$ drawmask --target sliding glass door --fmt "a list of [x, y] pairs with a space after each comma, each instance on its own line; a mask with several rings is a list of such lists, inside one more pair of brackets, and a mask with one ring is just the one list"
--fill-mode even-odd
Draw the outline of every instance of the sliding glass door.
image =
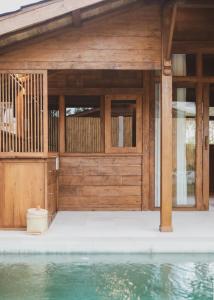
[[[173, 88], [172, 111], [173, 128], [172, 132], [173, 146], [173, 161], [172, 170], [173, 184], [172, 188], [173, 194], [173, 208], [179, 208], [190, 209], [195, 208], [199, 209], [203, 208], [203, 141], [204, 137], [203, 128], [203, 87], [196, 84], [182, 83], [174, 83]], [[160, 87], [158, 83], [156, 86], [155, 111], [155, 207], [160, 207]]]
[[172, 107], [173, 127], [173, 207], [188, 206], [193, 207], [196, 203], [196, 127], [196, 89], [191, 87], [192, 88], [180, 87], [175, 87], [174, 91]]

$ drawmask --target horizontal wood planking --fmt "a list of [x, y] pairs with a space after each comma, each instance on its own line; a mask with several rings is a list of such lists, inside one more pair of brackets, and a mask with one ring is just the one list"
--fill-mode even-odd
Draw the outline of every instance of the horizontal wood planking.
[[64, 186], [60, 184], [60, 188], [59, 190], [61, 194], [61, 191], [64, 195], [77, 196], [83, 196], [88, 197], [93, 196], [97, 197], [108, 196], [135, 196], [139, 196], [141, 195], [141, 191], [140, 186], [96, 186], [96, 188], [93, 186]]
[[59, 181], [59, 210], [141, 210], [141, 166], [142, 156], [126, 156], [118, 157], [111, 156], [97, 157], [61, 157]]
[[61, 200], [63, 203], [59, 209], [59, 210], [63, 210], [70, 211], [70, 210], [77, 211], [81, 210], [82, 211], [119, 211], [117, 210], [126, 211], [139, 211], [140, 209], [141, 201], [141, 197], [139, 196], [129, 196], [117, 197], [119, 196], [109, 197], [105, 196], [101, 197], [83, 197], [77, 196], [79, 197], [72, 197], [72, 208], [71, 205], [71, 198], [69, 197], [64, 197]]
[[70, 68], [83, 69], [160, 69], [161, 39], [160, 5], [154, 5], [142, 6], [140, 4], [129, 9], [129, 12], [122, 12], [117, 15], [103, 17], [103, 20], [94, 20], [94, 22], [86, 23], [80, 28], [72, 28], [68, 31], [63, 32], [60, 36], [47, 39], [43, 41], [22, 47], [22, 48], [6, 53], [0, 57], [0, 67], [7, 68], [7, 63], [10, 67], [18, 68], [20, 67], [25, 68], [70, 69]]
[[[44, 25], [43, 21], [46, 22], [47, 30], [48, 31], [50, 24], [46, 21], [60, 22], [62, 17], [70, 17], [71, 21], [68, 23], [75, 23], [75, 20], [73, 20], [74, 14], [78, 12], [83, 12], [81, 16], [85, 19], [93, 17], [97, 15], [106, 13], [111, 10], [119, 8], [134, 2], [137, 0], [125, 0], [109, 1], [103, 5], [99, 5], [99, 3], [104, 1], [98, 0], [85, 0], [81, 1], [71, 0], [62, 0], [60, 1], [46, 1], [43, 3], [34, 4], [20, 9], [14, 12], [4, 15], [0, 17], [0, 22], [1, 26], [0, 33], [2, 35], [11, 36], [8, 34], [19, 32], [24, 29], [30, 27], [29, 30], [40, 24]], [[36, 27], [38, 31], [42, 32], [46, 29], [41, 30]], [[64, 22], [61, 26], [65, 26]]]
[[66, 186], [70, 185], [75, 186], [126, 186], [133, 186], [140, 185], [141, 183], [141, 176], [80, 176], [76, 175], [78, 176], [60, 176], [61, 182], [61, 184]]

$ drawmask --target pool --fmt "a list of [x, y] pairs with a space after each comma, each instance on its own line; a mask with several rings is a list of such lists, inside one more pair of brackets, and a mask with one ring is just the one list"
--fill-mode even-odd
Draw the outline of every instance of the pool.
[[6, 255], [0, 256], [0, 299], [9, 300], [102, 300], [110, 299], [115, 300], [181, 300], [185, 299], [198, 300], [214, 300], [214, 294], [213, 288], [214, 284], [214, 255], [122, 255], [111, 255], [106, 255]]

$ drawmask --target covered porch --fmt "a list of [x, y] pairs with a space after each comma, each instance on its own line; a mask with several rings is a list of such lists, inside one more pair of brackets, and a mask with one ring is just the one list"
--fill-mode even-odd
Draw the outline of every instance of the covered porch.
[[[112, 217], [118, 218], [120, 228], [120, 214], [111, 210], [140, 211], [121, 214], [130, 218], [133, 231], [139, 232], [132, 221], [132, 216], [136, 216], [145, 226], [142, 232], [142, 237], [155, 229], [170, 233], [173, 229], [172, 215], [175, 220], [175, 231], [172, 236], [176, 236], [177, 224], [183, 228], [182, 219], [191, 218], [194, 225], [199, 211], [208, 211], [213, 190], [212, 181], [213, 146], [214, 68], [214, 51], [212, 20], [213, 4], [209, 1], [150, 1], [113, 1], [115, 6], [106, 4], [107, 1], [93, 1], [92, 5], [66, 6], [68, 16], [60, 9], [59, 2], [51, 4], [57, 13], [48, 20], [38, 14], [38, 21], [31, 25], [32, 10], [26, 8], [26, 16], [21, 23], [19, 13], [13, 15], [20, 27], [18, 32], [11, 27], [10, 17], [0, 19], [5, 24], [0, 52], [1, 121], [0, 152], [0, 227], [5, 228], [23, 228], [26, 224], [26, 209], [40, 205], [48, 210], [50, 222], [56, 217], [47, 238], [63, 224], [63, 219], [71, 218], [66, 227], [79, 226], [72, 223], [76, 215], [81, 221], [84, 214], [89, 217], [89, 224], [96, 224], [96, 218], [108, 216], [104, 228], [106, 233]], [[43, 3], [34, 6], [38, 12], [50, 8]], [[203, 212], [201, 222], [206, 215], [211, 221], [212, 212]], [[95, 213], [73, 212], [72, 211], [99, 211]], [[143, 217], [152, 219], [144, 224]], [[189, 19], [194, 26], [189, 27]], [[56, 17], [62, 21], [56, 23]], [[141, 212], [149, 210], [154, 212]]]

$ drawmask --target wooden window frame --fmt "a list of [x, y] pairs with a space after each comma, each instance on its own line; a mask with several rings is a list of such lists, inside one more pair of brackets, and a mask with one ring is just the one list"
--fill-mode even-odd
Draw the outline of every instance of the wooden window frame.
[[[67, 107], [65, 101], [65, 95], [61, 95], [60, 97], [59, 95], [59, 143], [58, 148], [59, 146], [59, 152], [60, 156], [97, 156], [105, 154], [105, 111], [104, 113], [105, 107], [105, 96], [99, 94], [100, 98], [100, 114], [101, 130], [101, 134], [100, 138], [101, 142], [100, 146], [101, 150], [100, 152], [68, 152], [66, 148], [66, 109]], [[86, 96], [88, 95], [83, 95]]]
[[[105, 153], [113, 153], [117, 154], [124, 153], [142, 153], [142, 97], [143, 96], [134, 94], [132, 95], [106, 95], [105, 98]], [[121, 101], [128, 100], [135, 100], [136, 102], [136, 146], [134, 147], [114, 147], [112, 146], [111, 135], [111, 104], [113, 100]]]

